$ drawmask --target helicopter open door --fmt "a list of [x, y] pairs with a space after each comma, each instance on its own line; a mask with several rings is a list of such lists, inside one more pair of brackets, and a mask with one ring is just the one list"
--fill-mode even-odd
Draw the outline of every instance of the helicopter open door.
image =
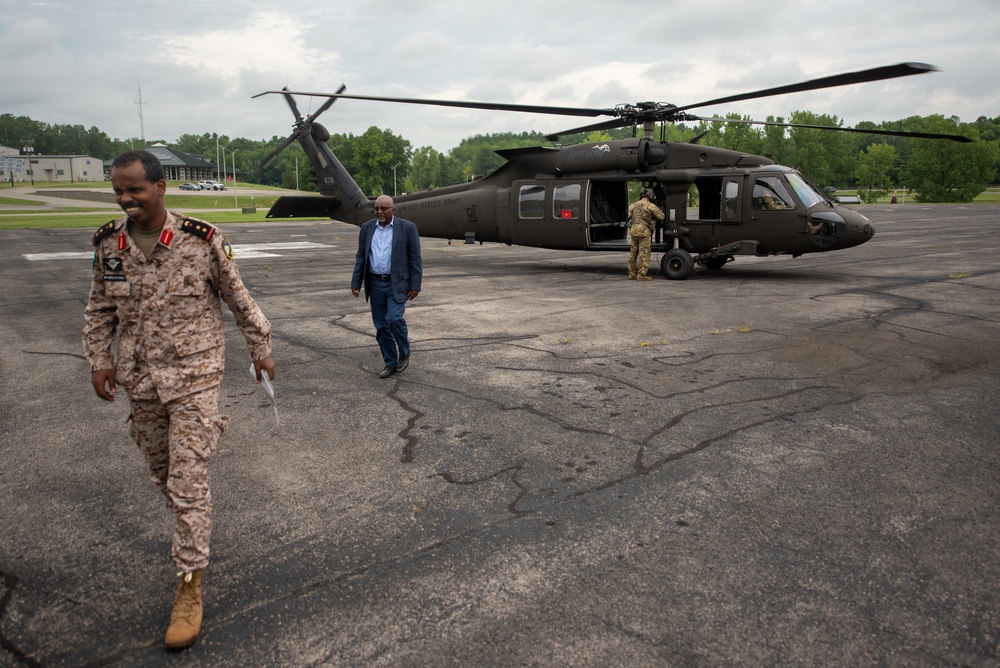
[[511, 234], [512, 244], [558, 249], [584, 249], [587, 245], [585, 197], [586, 183], [582, 181], [514, 181], [511, 190], [515, 203], [514, 217]]

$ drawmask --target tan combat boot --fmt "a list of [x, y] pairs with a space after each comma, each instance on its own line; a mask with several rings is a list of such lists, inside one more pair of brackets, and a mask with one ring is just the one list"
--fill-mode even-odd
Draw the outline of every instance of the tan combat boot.
[[202, 624], [202, 611], [201, 586], [202, 570], [191, 573], [181, 574], [181, 581], [176, 596], [170, 623], [165, 636], [165, 646], [171, 649], [179, 649], [187, 647], [194, 643], [199, 637]]

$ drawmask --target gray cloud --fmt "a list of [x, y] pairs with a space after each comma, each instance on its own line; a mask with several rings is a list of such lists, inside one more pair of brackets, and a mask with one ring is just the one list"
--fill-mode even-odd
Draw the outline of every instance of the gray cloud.
[[[251, 0], [243, 3], [147, 2], [124, 7], [118, 2], [0, 2], [5, 20], [0, 35], [6, 54], [2, 111], [51, 123], [96, 125], [115, 138], [138, 137], [137, 88], [141, 83], [146, 137], [172, 140], [185, 133], [215, 133], [261, 139], [286, 135], [293, 118], [277, 95], [253, 100], [251, 95], [286, 85], [294, 89], [331, 92], [345, 82], [349, 92], [556, 105], [609, 107], [618, 103], [651, 100], [684, 104], [844, 72], [913, 60], [934, 63], [942, 72], [896, 80], [696, 110], [706, 115], [735, 112], [761, 119], [801, 109], [836, 115], [851, 124], [938, 113], [967, 120], [1000, 114], [1000, 94], [993, 82], [1000, 62], [1000, 8], [982, 0], [951, 3], [881, 0], [765, 5], [723, 1], [711, 5], [645, 0], [610, 4], [593, 0], [489, 3], [382, 0], [319, 5], [303, 0]], [[530, 130], [553, 131], [577, 125], [580, 119], [401, 106], [342, 100], [323, 116], [330, 131], [360, 134], [372, 125], [391, 129], [417, 145], [449, 150], [470, 134]], [[302, 99], [301, 110], [315, 109], [322, 101]]]

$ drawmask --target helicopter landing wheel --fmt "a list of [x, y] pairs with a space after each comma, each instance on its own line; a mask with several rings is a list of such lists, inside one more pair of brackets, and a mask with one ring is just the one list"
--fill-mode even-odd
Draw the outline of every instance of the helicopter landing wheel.
[[718, 270], [722, 268], [732, 259], [731, 256], [720, 256], [711, 258], [703, 262], [704, 266], [708, 269], [713, 270]]
[[661, 270], [668, 279], [673, 280], [684, 280], [690, 277], [694, 270], [694, 264], [690, 253], [683, 249], [676, 248], [665, 253], [661, 260]]

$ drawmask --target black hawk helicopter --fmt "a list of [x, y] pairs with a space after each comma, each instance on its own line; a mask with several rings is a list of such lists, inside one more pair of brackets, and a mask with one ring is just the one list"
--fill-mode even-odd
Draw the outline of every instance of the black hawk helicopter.
[[[394, 197], [397, 214], [414, 222], [423, 237], [590, 251], [628, 250], [628, 184], [635, 181], [652, 190], [667, 218], [653, 236], [652, 251], [662, 253], [661, 270], [668, 279], [688, 279], [697, 265], [718, 270], [738, 255], [791, 255], [840, 250], [871, 240], [875, 230], [867, 217], [836, 202], [796, 170], [776, 164], [770, 158], [697, 144], [699, 137], [688, 143], [654, 141], [654, 125], [683, 121], [718, 121], [971, 142], [964, 136], [698, 117], [687, 111], [699, 107], [926, 73], [937, 69], [923, 63], [902, 63], [680, 106], [655, 102], [621, 105], [607, 109], [544, 106], [343, 94], [344, 85], [335, 94], [284, 90], [258, 94], [283, 94], [295, 117], [294, 132], [264, 160], [264, 167], [295, 140], [309, 157], [311, 176], [322, 196], [282, 196], [267, 213], [268, 218], [327, 217], [359, 226], [372, 217], [374, 197], [364, 194], [326, 143], [330, 133], [315, 120], [338, 99], [344, 99], [590, 117], [612, 116], [606, 120], [545, 137], [551, 142], [564, 135], [633, 126], [633, 138], [558, 147], [519, 148], [497, 151], [508, 162], [480, 180]], [[295, 102], [294, 95], [329, 98], [315, 113], [303, 118]], [[695, 217], [688, 217], [688, 193], [696, 187], [700, 204]], [[641, 124], [645, 136], [634, 136]]]

